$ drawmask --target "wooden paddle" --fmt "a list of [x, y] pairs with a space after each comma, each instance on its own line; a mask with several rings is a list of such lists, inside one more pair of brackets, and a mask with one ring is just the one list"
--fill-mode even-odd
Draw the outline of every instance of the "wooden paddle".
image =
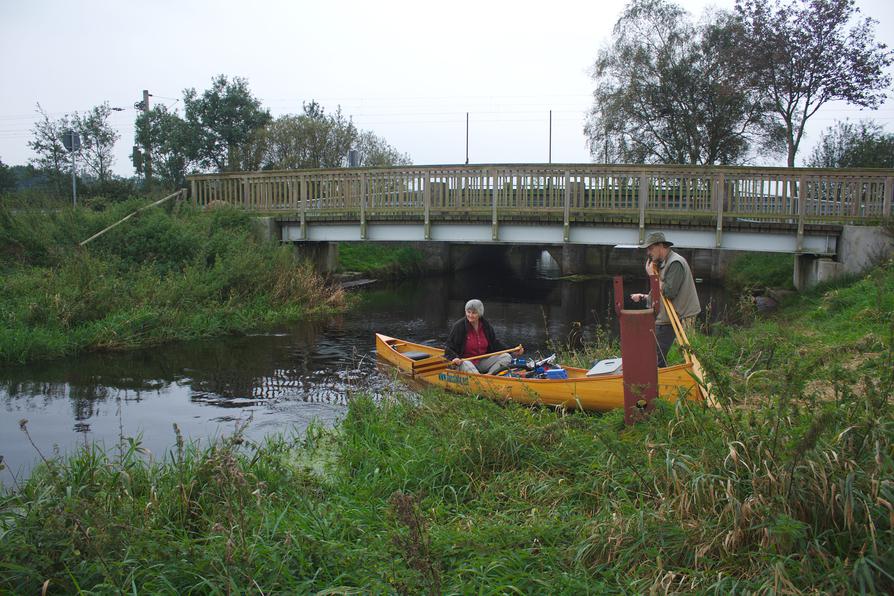
[[[453, 361], [448, 359], [444, 355], [443, 360], [430, 363], [423, 361], [419, 363], [419, 366], [414, 365], [413, 370], [414, 374], [428, 372], [442, 368], [446, 368]], [[522, 348], [521, 344], [514, 347], [481, 355], [461, 359], [462, 362], [476, 360], [506, 353], [513, 352]]]
[[522, 345], [520, 344], [514, 347], [477, 356], [470, 357], [461, 359], [461, 361], [467, 361], [478, 360], [502, 354], [516, 351], [522, 349]]
[[672, 303], [667, 297], [662, 294], [662, 301], [684, 356], [685, 361], [692, 366], [692, 372], [696, 379], [698, 391], [702, 399], [706, 400], [711, 407], [719, 407], [711, 394], [711, 388], [710, 384], [706, 382], [703, 370], [700, 363], [697, 358], [691, 351], [691, 347], [683, 325]]

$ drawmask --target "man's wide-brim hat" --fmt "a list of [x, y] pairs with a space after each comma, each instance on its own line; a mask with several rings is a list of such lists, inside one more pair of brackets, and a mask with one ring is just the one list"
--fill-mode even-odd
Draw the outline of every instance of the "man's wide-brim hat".
[[660, 232], [654, 232], [649, 234], [644, 243], [639, 246], [642, 248], [647, 248], [653, 244], [662, 243], [668, 246], [673, 246], [673, 243], [667, 240], [664, 234]]

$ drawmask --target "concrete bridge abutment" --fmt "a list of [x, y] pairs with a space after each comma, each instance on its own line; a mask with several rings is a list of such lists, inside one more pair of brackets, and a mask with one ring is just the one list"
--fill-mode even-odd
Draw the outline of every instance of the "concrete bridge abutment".
[[795, 256], [793, 285], [799, 290], [808, 289], [818, 284], [834, 280], [843, 276], [857, 275], [869, 268], [882, 262], [894, 255], [894, 238], [886, 228], [879, 226], [858, 226], [846, 225], [842, 228], [836, 258], [821, 255], [803, 254]]
[[801, 291], [815, 286], [821, 283], [834, 280], [843, 274], [843, 267], [841, 263], [835, 261], [829, 257], [821, 257], [814, 255], [796, 255], [794, 258], [794, 267], [793, 284], [797, 290]]
[[338, 242], [303, 242], [294, 244], [294, 248], [296, 255], [300, 258], [309, 260], [317, 271], [322, 274], [327, 275], [337, 270], [339, 264], [338, 251]]
[[587, 271], [587, 247], [582, 245], [563, 245], [561, 252], [561, 260], [559, 261], [561, 269], [563, 275], [571, 275], [582, 274]]

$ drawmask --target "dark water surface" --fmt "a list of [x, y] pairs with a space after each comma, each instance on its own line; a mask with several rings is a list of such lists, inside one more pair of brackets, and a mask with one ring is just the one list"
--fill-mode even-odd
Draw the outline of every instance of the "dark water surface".
[[[167, 345], [133, 352], [95, 354], [13, 368], [0, 368], [0, 452], [9, 468], [0, 473], [0, 485], [13, 486], [12, 471], [21, 482], [39, 457], [20, 428], [20, 420], [28, 419], [27, 429], [44, 456], [95, 441], [113, 451], [121, 437], [138, 437], [155, 458], [161, 458], [175, 442], [174, 422], [186, 438], [206, 444], [208, 439], [233, 433], [236, 424], [246, 424], [245, 436], [256, 441], [271, 433], [302, 434], [312, 420], [331, 426], [344, 414], [351, 395], [362, 390], [376, 394], [392, 390], [394, 380], [375, 366], [374, 332], [416, 341], [442, 344], [451, 323], [462, 316], [467, 298], [482, 298], [488, 317], [505, 343], [523, 343], [529, 353], [546, 350], [548, 339], [565, 344], [573, 336], [592, 337], [598, 325], [612, 326], [611, 279], [574, 282], [547, 279], [543, 269], [524, 280], [478, 271], [464, 271], [448, 276], [375, 284], [357, 292], [361, 302], [350, 312], [330, 320], [300, 323], [262, 334]], [[710, 312], [721, 313], [723, 297], [719, 288], [699, 284], [702, 305], [711, 304]], [[645, 291], [645, 281], [628, 281], [627, 291]]]

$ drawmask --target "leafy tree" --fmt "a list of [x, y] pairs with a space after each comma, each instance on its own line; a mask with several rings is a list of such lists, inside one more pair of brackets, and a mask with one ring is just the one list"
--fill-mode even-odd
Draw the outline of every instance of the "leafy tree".
[[298, 169], [310, 167], [307, 155], [304, 121], [301, 116], [288, 114], [279, 117], [267, 127], [265, 133], [266, 137], [265, 142], [266, 152], [263, 168], [268, 169]]
[[369, 167], [383, 167], [403, 165], [411, 165], [412, 161], [409, 155], [405, 153], [401, 153], [396, 149], [390, 145], [382, 138], [369, 131], [361, 131], [354, 148], [359, 151], [360, 161], [359, 165]]
[[309, 168], [333, 168], [342, 166], [348, 152], [359, 137], [359, 132], [350, 119], [343, 115], [340, 108], [333, 114], [326, 114], [325, 109], [314, 101], [303, 105], [303, 113], [299, 115], [288, 115], [280, 117], [269, 127], [264, 167], [270, 169]]
[[343, 115], [340, 108], [333, 114], [327, 114], [319, 104], [313, 101], [303, 105], [303, 113], [299, 115], [285, 115], [277, 118], [266, 130], [264, 168], [272, 169], [333, 168], [343, 166], [348, 153], [352, 148], [359, 151], [361, 164], [367, 166], [385, 166], [411, 164], [409, 156], [398, 152], [383, 139], [371, 132], [357, 129], [351, 120]]
[[585, 127], [592, 157], [606, 161], [708, 164], [737, 162], [744, 156], [758, 133], [765, 131], [767, 122], [760, 98], [745, 86], [723, 58], [724, 51], [731, 43], [731, 19], [721, 13], [714, 23], [695, 26], [682, 8], [665, 0], [631, 0], [614, 28], [612, 42], [599, 53], [591, 74], [595, 84], [594, 104]]
[[200, 167], [225, 171], [236, 171], [246, 169], [256, 169], [257, 164], [252, 163], [250, 157], [256, 151], [251, 147], [259, 139], [259, 133], [272, 119], [268, 110], [262, 108], [260, 101], [252, 96], [246, 80], [235, 76], [230, 82], [225, 75], [220, 75], [212, 80], [212, 87], [199, 96], [194, 89], [184, 90], [185, 119], [196, 141], [191, 154]]
[[237, 147], [233, 154], [235, 162], [240, 164], [240, 170], [249, 171], [257, 171], [262, 169], [267, 151], [267, 142], [268, 136], [267, 132], [270, 125], [255, 130], [246, 141]]
[[113, 152], [115, 143], [121, 136], [109, 123], [111, 109], [107, 102], [93, 108], [84, 115], [79, 115], [76, 111], [71, 120], [73, 129], [79, 133], [81, 140], [81, 161], [87, 171], [98, 179], [100, 183], [106, 182], [111, 176], [111, 166], [114, 160]]
[[334, 114], [326, 115], [323, 107], [313, 101], [303, 106], [305, 123], [308, 133], [308, 156], [311, 163], [320, 164], [316, 167], [328, 168], [338, 167], [342, 165], [348, 153], [358, 136], [358, 131], [351, 120], [343, 115], [340, 106]]
[[49, 185], [48, 173], [44, 170], [35, 168], [33, 164], [26, 165], [16, 165], [9, 167], [10, 173], [14, 178], [17, 189], [28, 189], [40, 187], [45, 187]]
[[830, 101], [841, 100], [863, 107], [876, 108], [885, 98], [885, 91], [891, 80], [884, 70], [892, 63], [892, 54], [885, 45], [875, 42], [873, 32], [874, 21], [869, 18], [858, 20], [851, 28], [847, 26], [860, 12], [852, 0], [736, 0], [737, 25], [734, 48], [729, 57], [743, 78], [749, 80], [753, 89], [766, 95], [773, 111], [784, 128], [788, 166], [792, 167], [808, 120], [823, 105]]
[[176, 187], [184, 184], [186, 175], [193, 169], [211, 169], [221, 171], [272, 169], [331, 168], [342, 166], [349, 149], [359, 148], [363, 163], [370, 165], [386, 165], [410, 163], [408, 156], [400, 153], [372, 133], [358, 130], [351, 120], [339, 109], [329, 114], [315, 101], [302, 105], [302, 113], [285, 115], [273, 120], [267, 110], [251, 95], [246, 81], [237, 77], [230, 81], [223, 74], [214, 79], [212, 87], [199, 96], [193, 88], [184, 91], [184, 117], [162, 106], [140, 114], [136, 121], [136, 144], [149, 148], [154, 171], [167, 186]]
[[862, 121], [855, 123], [840, 121], [825, 131], [820, 141], [813, 151], [807, 163], [807, 167], [836, 168], [857, 168], [861, 167], [884, 168], [894, 168], [894, 134], [884, 133], [883, 127], [872, 121]]
[[12, 192], [16, 187], [16, 177], [12, 169], [0, 160], [0, 193]]
[[65, 172], [69, 171], [70, 155], [65, 149], [62, 142], [62, 136], [64, 132], [72, 127], [69, 117], [65, 115], [57, 120], [51, 120], [38, 102], [36, 109], [42, 118], [34, 126], [32, 130], [32, 138], [27, 144], [37, 155], [31, 161], [35, 166], [47, 172], [57, 189], [62, 191], [63, 177]]
[[[198, 152], [194, 144], [194, 137], [189, 126], [176, 111], [171, 111], [163, 105], [142, 113], [137, 117], [135, 125], [135, 143], [141, 147], [149, 147], [154, 176], [158, 178], [165, 187], [172, 188], [183, 187], [189, 169], [195, 165], [194, 157]], [[138, 173], [144, 173], [145, 163], [141, 161], [134, 165]]]

